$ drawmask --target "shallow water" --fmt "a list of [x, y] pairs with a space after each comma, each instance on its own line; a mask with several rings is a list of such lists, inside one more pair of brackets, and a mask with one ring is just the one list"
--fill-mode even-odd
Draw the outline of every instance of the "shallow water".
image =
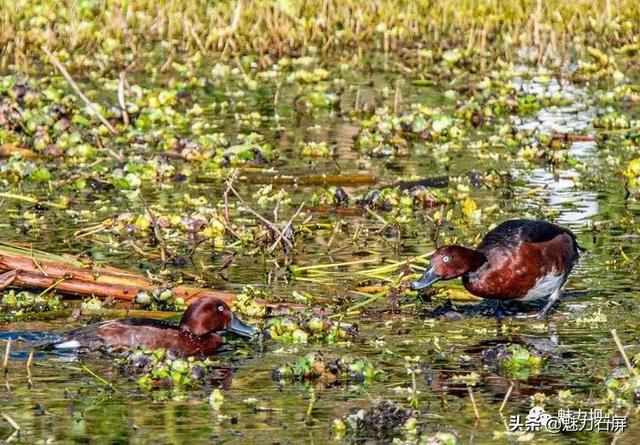
[[[633, 260], [640, 252], [632, 227], [621, 223], [621, 216], [638, 212], [625, 204], [623, 181], [604, 165], [597, 142], [572, 142], [568, 149], [573, 157], [591, 164], [593, 176], [606, 172], [606, 182], [577, 188], [572, 179], [577, 172], [571, 167], [534, 166], [477, 157], [471, 150], [453, 154], [445, 167], [421, 144], [412, 147], [411, 157], [373, 158], [353, 150], [353, 137], [359, 125], [345, 113], [319, 111], [299, 117], [290, 106], [296, 92], [285, 88], [281, 93], [280, 122], [285, 131], [275, 132], [273, 119], [257, 127], [288, 160], [278, 171], [284, 173], [373, 172], [381, 185], [395, 182], [399, 176], [431, 177], [464, 175], [473, 170], [508, 169], [516, 182], [511, 199], [503, 199], [500, 190], [473, 190], [473, 196], [483, 208], [498, 204], [503, 212], [494, 222], [515, 217], [548, 218], [571, 228], [588, 251], [568, 282], [569, 296], [563, 299], [549, 324], [534, 323], [530, 317], [516, 317], [501, 321], [482, 316], [453, 321], [433, 320], [426, 313], [443, 301], [425, 303], [404, 299], [401, 314], [389, 314], [383, 301], [363, 315], [344, 319], [359, 325], [359, 337], [351, 344], [282, 346], [271, 342], [242, 346], [219, 354], [221, 364], [234, 368], [231, 386], [224, 393], [223, 415], [213, 412], [207, 402], [212, 386], [189, 392], [186, 400], [157, 401], [116, 370], [110, 358], [92, 355], [79, 358], [72, 354], [37, 353], [28, 379], [25, 363], [32, 343], [79, 324], [66, 316], [51, 320], [7, 320], [0, 328], [0, 344], [14, 337], [5, 387], [0, 389], [0, 409], [12, 416], [22, 429], [17, 436], [7, 424], [0, 421], [0, 438], [20, 442], [172, 443], [197, 442], [230, 443], [323, 443], [333, 438], [332, 420], [369, 406], [372, 399], [386, 398], [406, 407], [411, 380], [404, 363], [404, 356], [421, 356], [417, 381], [420, 403], [418, 419], [425, 431], [450, 431], [463, 443], [494, 443], [494, 431], [503, 431], [510, 415], [528, 413], [533, 393], [552, 395], [568, 388], [580, 401], [605, 395], [604, 379], [611, 371], [610, 360], [619, 355], [609, 331], [614, 327], [626, 345], [637, 345], [638, 282], [635, 261], [623, 262], [618, 253], [621, 249]], [[140, 205], [110, 191], [78, 193], [71, 208], [98, 210], [73, 216], [48, 211], [40, 232], [21, 234], [12, 224], [27, 207], [8, 201], [0, 218], [0, 235], [3, 239], [27, 243], [55, 253], [87, 251], [101, 261], [138, 271], [139, 260], [127, 246], [113, 242], [106, 236], [77, 240], [71, 235], [80, 228], [90, 226], [109, 216]], [[296, 266], [355, 260], [363, 253], [401, 260], [434, 249], [428, 220], [416, 218], [399, 245], [374, 233], [382, 226], [376, 218], [314, 215], [313, 221], [331, 223], [342, 217], [351, 228], [361, 225], [368, 232], [355, 244], [346, 230], [331, 248], [327, 248], [331, 234], [317, 233], [304, 239], [304, 250], [295, 257]], [[310, 420], [305, 417], [310, 389], [302, 383], [280, 387], [271, 379], [271, 370], [309, 351], [321, 351], [330, 357], [350, 353], [365, 357], [388, 374], [388, 379], [365, 388], [339, 386], [316, 390], [317, 399]], [[483, 365], [481, 354], [488, 346], [508, 342], [528, 344], [550, 356], [542, 374], [516, 383], [503, 415], [497, 412], [512, 381]], [[571, 86], [566, 88], [575, 101], [571, 106], [549, 108], [518, 119], [518, 127], [540, 131], [593, 132], [594, 105], [587, 100], [590, 91]], [[213, 203], [221, 201], [223, 181], [202, 183], [190, 180], [163, 188], [144, 190], [149, 203], [168, 209], [186, 193], [205, 196]], [[344, 296], [355, 280], [352, 265], [330, 282], [286, 281], [281, 277], [270, 287], [276, 295], [289, 296], [293, 290], [328, 296]], [[258, 257], [239, 257], [226, 284], [213, 273], [205, 275], [211, 284], [237, 292], [246, 284], [266, 286], [265, 266]], [[301, 140], [325, 141], [338, 147], [336, 161], [309, 163], [298, 156], [295, 144]], [[403, 100], [449, 109], [455, 104], [436, 89], [404, 85]], [[534, 443], [610, 443], [614, 436], [609, 433], [535, 434]], [[375, 74], [373, 87], [352, 79], [342, 102], [347, 110], [359, 85], [361, 98], [380, 99], [380, 88], [393, 84], [386, 75]], [[480, 379], [473, 391], [481, 417], [476, 421], [466, 388], [445, 383], [453, 374], [479, 373]], [[270, 91], [246, 94], [247, 109], [274, 116]], [[463, 231], [450, 227], [445, 234], [470, 244], [486, 231], [486, 225], [476, 224]], [[640, 424], [633, 409], [628, 409], [629, 427], [617, 443], [632, 443], [640, 434]], [[211, 115], [211, 121], [230, 134], [240, 130], [231, 115]], [[200, 248], [194, 259], [220, 266], [225, 259]], [[318, 187], [287, 187], [294, 203], [306, 197]], [[81, 362], [113, 385], [115, 392], [106, 388], [80, 366]], [[55, 194], [25, 185], [23, 189], [45, 199]], [[256, 187], [242, 183], [237, 189], [245, 196], [251, 196]], [[344, 187], [353, 196], [370, 187]], [[491, 136], [479, 131], [469, 139], [482, 140]], [[549, 409], [572, 408], [554, 401]], [[541, 86], [522, 81], [533, 92]], [[592, 319], [598, 311], [605, 315], [602, 319]], [[184, 271], [199, 273], [191, 264]], [[433, 349], [436, 337], [441, 349]], [[497, 154], [508, 149], [495, 147]], [[564, 92], [566, 87], [550, 86]]]

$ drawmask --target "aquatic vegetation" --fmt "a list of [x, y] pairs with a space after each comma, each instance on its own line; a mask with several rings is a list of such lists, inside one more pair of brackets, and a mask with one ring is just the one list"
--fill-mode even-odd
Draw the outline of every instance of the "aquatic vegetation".
[[[113, 364], [97, 358], [87, 369], [36, 354], [24, 377], [28, 342], [12, 342], [6, 382], [12, 394], [0, 416], [0, 439], [9, 442], [7, 413], [16, 418], [22, 441], [127, 442], [152, 438], [178, 443], [190, 439], [268, 441], [330, 440], [330, 418], [346, 442], [445, 443], [535, 440], [531, 434], [502, 433], [502, 419], [535, 405], [631, 407], [638, 397], [634, 373], [616, 361], [610, 369], [611, 345], [590, 347], [612, 323], [632, 333], [637, 302], [639, 152], [638, 1], [541, 2], [409, 2], [301, 1], [149, 2], [20, 0], [3, 4], [0, 19], [0, 234], [4, 240], [26, 244], [25, 277], [43, 264], [29, 257], [28, 247], [74, 255], [74, 277], [64, 277], [45, 293], [3, 287], [0, 308], [5, 330], [59, 331], [66, 322], [55, 310], [97, 312], [101, 318], [109, 316], [116, 296], [118, 310], [181, 309], [185, 284], [227, 290], [235, 296], [234, 311], [264, 323], [262, 350], [230, 348], [219, 357], [231, 357], [240, 377], [228, 392], [230, 372], [211, 359], [180, 359], [161, 351], [137, 351], [120, 360], [124, 377], [102, 392]], [[444, 243], [476, 245], [487, 230], [502, 220], [519, 217], [551, 219], [573, 229], [588, 250], [559, 309], [558, 321], [546, 339], [547, 325], [517, 318], [500, 326], [482, 311], [465, 318], [469, 294], [449, 285], [417, 296], [408, 283], [428, 265], [431, 250]], [[97, 263], [135, 271], [145, 286], [79, 299], [66, 296], [72, 285], [99, 282], [108, 275]], [[516, 342], [519, 335], [541, 342], [561, 338], [561, 352]], [[307, 388], [308, 404], [300, 404], [298, 387]], [[367, 396], [383, 400], [363, 409]], [[24, 410], [38, 395], [37, 410]]]
[[616, 111], [611, 110], [607, 113], [602, 115], [595, 119], [593, 123], [594, 127], [598, 128], [609, 129], [628, 129], [632, 127], [640, 127], [640, 121], [629, 120], [628, 116]]
[[464, 132], [449, 115], [443, 114], [442, 110], [421, 106], [407, 114], [397, 115], [391, 112], [387, 107], [377, 109], [372, 117], [361, 122], [361, 129], [355, 140], [355, 147], [371, 156], [409, 155], [411, 141], [426, 141], [445, 142], [451, 140], [456, 140], [464, 138]]
[[27, 291], [21, 291], [17, 292], [13, 289], [2, 292], [0, 299], [0, 312], [8, 312], [13, 314], [17, 314], [29, 312], [39, 312], [56, 310], [61, 308], [61, 296], [55, 293], [35, 293]]
[[265, 317], [268, 313], [268, 309], [263, 305], [258, 304], [256, 300], [261, 299], [265, 301], [270, 301], [272, 297], [271, 293], [266, 290], [253, 287], [254, 286], [245, 286], [240, 294], [238, 294], [233, 303], [232, 310], [240, 315], [244, 315], [248, 317]]
[[310, 198], [310, 204], [314, 206], [331, 206], [348, 207], [350, 200], [350, 195], [341, 187], [337, 187], [333, 186], [325, 189], [314, 191]]
[[627, 183], [627, 187], [635, 192], [640, 188], [640, 158], [629, 161], [627, 169], [623, 173], [626, 179]]
[[318, 353], [310, 353], [304, 356], [299, 357], [293, 362], [287, 363], [273, 370], [271, 375], [273, 380], [282, 384], [298, 381], [308, 382], [317, 387], [342, 384], [370, 386], [374, 381], [384, 380], [385, 374], [382, 370], [375, 368], [368, 360], [350, 355], [346, 355], [333, 359]]
[[182, 396], [186, 390], [200, 388], [204, 385], [213, 384], [222, 384], [231, 373], [230, 369], [220, 367], [219, 363], [209, 358], [201, 360], [193, 357], [182, 358], [172, 355], [172, 352], [161, 349], [155, 350], [148, 350], [140, 348], [126, 353], [115, 359], [121, 373], [135, 380], [140, 389], [151, 392], [158, 391], [155, 398]]
[[305, 143], [301, 141], [298, 145], [302, 157], [305, 158], [315, 159], [320, 158], [329, 158], [333, 155], [327, 143], [325, 142], [309, 142]]
[[485, 365], [492, 366], [496, 365], [500, 372], [520, 380], [526, 380], [531, 377], [539, 374], [544, 370], [545, 363], [549, 359], [538, 352], [529, 350], [528, 348], [518, 344], [502, 344], [494, 348], [483, 351], [483, 358]]
[[376, 439], [389, 439], [394, 436], [403, 434], [402, 430], [408, 426], [415, 429], [415, 417], [416, 413], [403, 408], [388, 400], [375, 400], [369, 409], [361, 409], [357, 413], [349, 415], [341, 419], [334, 419], [334, 429], [339, 437], [350, 435], [365, 437], [372, 437]]
[[320, 315], [312, 314], [297, 314], [289, 316], [272, 318], [266, 322], [264, 328], [270, 338], [279, 343], [288, 344], [305, 344], [311, 342], [332, 343], [348, 341], [354, 339], [357, 334], [357, 326], [333, 321]]

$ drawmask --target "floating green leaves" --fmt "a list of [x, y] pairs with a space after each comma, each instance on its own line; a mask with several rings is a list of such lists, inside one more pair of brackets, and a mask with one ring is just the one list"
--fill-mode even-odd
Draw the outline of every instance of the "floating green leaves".
[[499, 345], [492, 349], [484, 351], [483, 355], [486, 364], [491, 365], [494, 360], [497, 367], [500, 372], [514, 378], [521, 380], [526, 380], [531, 377], [540, 374], [543, 370], [548, 357], [529, 349], [519, 344], [508, 344], [506, 345]]
[[328, 358], [321, 354], [313, 352], [297, 358], [294, 362], [280, 366], [272, 371], [272, 379], [282, 384], [296, 381], [309, 382], [317, 386], [326, 386], [336, 384], [362, 385], [369, 386], [375, 381], [382, 381], [385, 377], [385, 373], [381, 370], [376, 368], [366, 359], [348, 355], [333, 359]]
[[220, 384], [232, 374], [230, 369], [220, 367], [218, 363], [210, 358], [202, 359], [197, 359], [193, 357], [183, 358], [175, 356], [172, 352], [163, 349], [151, 350], [140, 348], [126, 353], [116, 359], [116, 363], [123, 374], [133, 377], [141, 390], [158, 393], [153, 396], [157, 398], [173, 397], [182, 397], [188, 389], [200, 388], [209, 384]]
[[334, 343], [341, 341], [346, 341], [354, 339], [357, 334], [357, 327], [332, 321], [325, 317], [319, 315], [307, 314], [297, 314], [289, 316], [279, 317], [268, 320], [265, 325], [265, 329], [273, 340], [285, 344], [303, 344], [311, 342]]
[[56, 310], [61, 307], [61, 298], [58, 294], [52, 293], [35, 293], [27, 291], [17, 291], [12, 289], [3, 291], [0, 300], [0, 311], [5, 312], [10, 312], [14, 314], [29, 312], [38, 312]]

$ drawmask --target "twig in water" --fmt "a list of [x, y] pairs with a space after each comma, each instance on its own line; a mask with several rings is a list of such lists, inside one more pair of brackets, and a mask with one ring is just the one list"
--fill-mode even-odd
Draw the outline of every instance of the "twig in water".
[[34, 351], [33, 348], [30, 352], [26, 365], [27, 369], [28, 388], [32, 388], [33, 386], [31, 371], [31, 366], [33, 359], [34, 355]]
[[232, 173], [230, 178], [226, 181], [227, 187], [223, 195], [224, 203], [224, 207], [225, 229], [230, 233], [237, 239], [241, 239], [232, 228], [229, 216], [228, 197], [229, 192], [232, 185], [236, 178], [238, 173], [238, 169], [235, 169]]
[[49, 60], [60, 72], [65, 78], [76, 93], [85, 103], [92, 112], [111, 133], [118, 134], [118, 132], [104, 116], [99, 111], [96, 107], [82, 91], [67, 70], [60, 62], [55, 55], [52, 54], [48, 49], [43, 47], [42, 49], [49, 59]]
[[284, 235], [288, 230], [290, 228], [293, 221], [300, 213], [305, 206], [305, 202], [303, 201], [298, 208], [294, 214], [288, 222], [280, 233], [278, 237], [272, 245], [267, 250], [267, 254], [271, 253], [277, 246], [280, 241], [284, 239]]
[[411, 369], [410, 374], [411, 372], [412, 382], [412, 393], [411, 404], [413, 408], [418, 409], [419, 407], [418, 391], [417, 388], [416, 373], [414, 369]]
[[628, 357], [618, 336], [616, 329], [612, 329], [611, 332], [612, 335], [615, 343], [619, 350], [623, 358], [630, 375], [636, 375], [636, 371], [631, 364]]
[[401, 99], [400, 87], [400, 83], [401, 82], [397, 81], [395, 91], [393, 105], [393, 114], [397, 114], [399, 107]]
[[330, 249], [338, 232], [341, 228], [342, 224], [342, 220], [338, 220], [337, 222], [332, 225], [332, 234], [327, 244], [327, 249]]
[[62, 205], [48, 201], [40, 201], [37, 199], [30, 196], [24, 196], [11, 193], [3, 192], [0, 193], [0, 197], [10, 199], [14, 199], [16, 200], [30, 203], [43, 205], [49, 207], [54, 207], [60, 209], [65, 209], [66, 207]]
[[476, 404], [474, 395], [471, 386], [468, 386], [468, 390], [470, 398], [476, 419], [477, 420], [481, 419], [480, 418], [480, 415]]
[[500, 406], [499, 411], [500, 412], [502, 412], [503, 411], [510, 396], [514, 388], [515, 384], [512, 382]]
[[280, 91], [282, 85], [282, 81], [281, 81], [276, 84], [276, 90], [275, 90], [273, 102], [274, 108], [278, 105], [278, 103]]
[[382, 217], [369, 208], [365, 206], [365, 210], [372, 216], [379, 220], [383, 225], [383, 227], [380, 231], [386, 227], [389, 223]]
[[272, 230], [286, 243], [288, 247], [293, 248], [293, 246], [291, 243], [275, 225], [270, 221], [251, 208], [244, 200], [231, 184], [228, 185], [230, 191], [234, 194], [247, 211], [253, 215], [265, 224]]
[[10, 338], [7, 342], [3, 361], [3, 365], [4, 375], [6, 376], [8, 373], [8, 366], [12, 341]]
[[238, 171], [237, 169], [232, 172], [232, 173], [230, 178], [226, 181], [227, 185], [227, 189], [226, 187], [224, 194], [223, 192], [224, 208], [224, 216], [227, 224], [230, 225], [229, 215], [228, 200], [228, 195], [230, 191], [230, 188], [235, 180], [235, 179], [237, 175]]
[[126, 73], [127, 72], [123, 71], [119, 73], [119, 80], [117, 96], [122, 115], [124, 125], [128, 128], [130, 121], [126, 105], [124, 92], [125, 88], [126, 78]]
[[0, 417], [1, 417], [11, 425], [11, 426], [14, 430], [19, 432], [21, 430], [20, 427], [16, 421], [8, 414], [4, 412], [0, 412]]
[[117, 392], [116, 388], [114, 387], [112, 383], [106, 380], [98, 375], [90, 369], [84, 364], [82, 364], [82, 369], [86, 372], [96, 380], [101, 383], [108, 387], [115, 392]]
[[311, 415], [317, 399], [315, 391], [312, 391], [310, 397], [308, 405], [306, 411], [306, 421], [308, 422], [312, 420]]
[[95, 226], [79, 229], [73, 234], [74, 238], [78, 239], [96, 234], [106, 230], [106, 229], [105, 225], [101, 223]]
[[163, 264], [166, 264], [167, 252], [166, 245], [160, 228], [155, 213], [149, 208], [141, 193], [139, 196], [142, 204], [151, 219], [155, 237], [158, 242], [160, 248], [161, 260]]
[[[378, 300], [386, 295], [388, 293], [385, 291], [371, 295], [363, 294], [368, 296], [368, 298], [351, 306], [346, 309], [345, 313], [350, 315], [356, 312], [360, 308], [368, 305]], [[353, 292], [355, 293], [362, 294], [359, 292]]]

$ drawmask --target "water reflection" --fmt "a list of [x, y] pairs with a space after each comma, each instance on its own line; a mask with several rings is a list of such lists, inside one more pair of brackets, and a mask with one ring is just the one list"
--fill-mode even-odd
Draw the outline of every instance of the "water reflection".
[[[575, 225], [580, 226], [586, 224], [589, 219], [599, 213], [598, 193], [591, 191], [586, 191], [576, 187], [573, 178], [579, 177], [579, 173], [573, 168], [556, 171], [546, 168], [536, 168], [525, 176], [532, 187], [546, 187], [542, 193], [549, 207], [558, 211], [559, 215], [556, 219], [557, 223]], [[583, 103], [576, 102], [569, 106], [542, 108], [534, 118], [521, 119], [517, 126], [518, 130], [535, 131], [547, 134], [556, 133], [566, 134], [583, 132], [590, 127], [591, 122], [595, 116], [595, 109]], [[595, 158], [597, 154], [595, 141], [577, 141], [570, 143], [568, 149], [571, 155], [577, 159], [584, 162]], [[547, 86], [547, 90], [568, 95], [572, 97], [585, 95], [584, 91], [578, 90], [573, 87], [563, 88], [554, 80]], [[542, 91], [542, 87], [535, 83], [521, 85], [523, 89], [535, 93]]]

